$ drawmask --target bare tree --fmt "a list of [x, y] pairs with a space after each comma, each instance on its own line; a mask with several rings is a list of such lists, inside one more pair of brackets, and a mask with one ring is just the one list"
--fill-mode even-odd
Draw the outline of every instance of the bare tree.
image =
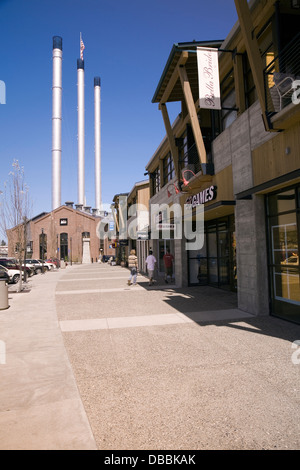
[[[19, 293], [22, 289], [22, 264], [26, 258], [27, 240], [27, 226], [30, 215], [31, 204], [29, 197], [29, 189], [25, 181], [25, 176], [23, 167], [20, 167], [18, 160], [14, 160], [12, 165], [13, 169], [9, 172], [8, 179], [4, 184], [4, 188], [1, 192], [0, 207], [0, 229], [7, 237], [9, 246], [13, 247], [14, 253], [20, 267], [20, 279], [18, 287]], [[24, 268], [24, 274], [26, 271], [24, 266]]]

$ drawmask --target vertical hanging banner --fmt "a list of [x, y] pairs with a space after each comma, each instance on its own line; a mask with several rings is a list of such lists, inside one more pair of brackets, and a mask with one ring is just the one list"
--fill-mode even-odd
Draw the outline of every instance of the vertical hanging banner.
[[199, 98], [200, 108], [213, 109], [221, 109], [220, 88], [218, 58], [218, 49], [213, 48], [197, 47], [198, 76], [199, 86]]

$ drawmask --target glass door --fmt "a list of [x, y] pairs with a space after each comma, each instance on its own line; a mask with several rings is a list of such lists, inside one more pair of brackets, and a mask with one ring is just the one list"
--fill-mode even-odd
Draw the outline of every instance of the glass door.
[[229, 257], [230, 253], [229, 240], [229, 233], [227, 225], [228, 224], [222, 223], [218, 225], [218, 247], [219, 269], [219, 283], [221, 287], [229, 289], [230, 288], [229, 265]]
[[60, 258], [63, 260], [68, 260], [68, 234], [66, 233], [61, 233], [60, 236]]
[[216, 287], [236, 292], [237, 288], [236, 265], [234, 221], [234, 215], [209, 221], [205, 223], [205, 229], [204, 244], [201, 250], [191, 250], [188, 254], [189, 280], [189, 285], [203, 285], [207, 284]]

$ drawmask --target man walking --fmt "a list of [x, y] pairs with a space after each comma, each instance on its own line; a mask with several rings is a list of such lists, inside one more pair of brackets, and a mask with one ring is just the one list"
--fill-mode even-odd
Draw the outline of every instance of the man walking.
[[130, 275], [128, 281], [128, 285], [131, 285], [131, 281], [133, 281], [133, 285], [136, 285], [137, 272], [138, 268], [138, 259], [135, 253], [135, 249], [132, 249], [128, 258], [128, 266], [130, 270]]
[[173, 262], [174, 258], [172, 254], [169, 253], [171, 252], [167, 249], [166, 253], [163, 257], [164, 264], [165, 266], [165, 282], [168, 283], [168, 277], [170, 276], [172, 282], [173, 274]]
[[152, 250], [149, 250], [149, 254], [146, 259], [145, 262], [146, 263], [149, 276], [149, 286], [151, 286], [153, 282], [154, 272], [155, 267], [156, 259], [152, 253]]

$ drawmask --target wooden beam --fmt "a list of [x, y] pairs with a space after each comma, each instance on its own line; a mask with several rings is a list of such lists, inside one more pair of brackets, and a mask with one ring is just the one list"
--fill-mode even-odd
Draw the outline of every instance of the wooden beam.
[[243, 61], [243, 57], [240, 55], [235, 55], [233, 62], [234, 76], [235, 87], [236, 97], [236, 103], [238, 110], [238, 114], [240, 114], [244, 112], [246, 108], [245, 91], [244, 82]]
[[[198, 153], [201, 165], [203, 170], [203, 165], [207, 163], [206, 149], [205, 148], [196, 109], [193, 98], [190, 85], [185, 67], [181, 65], [177, 67], [181, 82], [182, 87], [184, 94], [189, 116], [190, 118], [192, 128], [196, 146]], [[205, 171], [202, 172], [205, 173]]]
[[239, 20], [240, 27], [245, 44], [252, 73], [258, 97], [263, 115], [266, 130], [270, 130], [269, 125], [266, 118], [265, 95], [262, 61], [256, 37], [253, 33], [254, 31], [254, 27], [252, 22], [250, 9], [247, 0], [234, 0]]
[[170, 80], [169, 80], [165, 90], [160, 101], [160, 103], [166, 103], [179, 77], [178, 72], [178, 65], [184, 65], [186, 62], [188, 58], [188, 53], [187, 51], [183, 51], [177, 63], [177, 65], [171, 76]]
[[160, 103], [159, 105], [159, 109], [161, 110], [168, 139], [174, 164], [175, 174], [178, 180], [180, 179], [179, 171], [178, 150], [178, 149], [175, 144], [175, 140], [171, 124], [170, 123], [169, 117], [166, 105], [165, 103]]

